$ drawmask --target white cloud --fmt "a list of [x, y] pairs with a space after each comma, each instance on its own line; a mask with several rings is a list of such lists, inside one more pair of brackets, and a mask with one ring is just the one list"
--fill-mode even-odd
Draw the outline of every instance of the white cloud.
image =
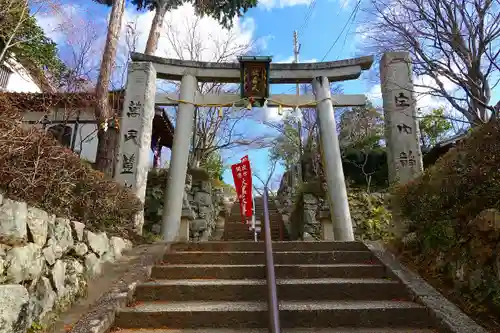
[[[294, 59], [294, 56], [292, 55], [282, 60], [274, 61], [272, 62], [277, 63], [293, 63]], [[313, 63], [317, 62], [317, 59], [314, 58], [306, 60], [301, 60], [299, 57], [299, 63]]]
[[[191, 4], [186, 4], [175, 10], [167, 13], [164, 25], [164, 31], [161, 36], [156, 54], [157, 56], [174, 58], [193, 59], [187, 47], [194, 34], [196, 40], [199, 57], [195, 60], [208, 61], [214, 61], [220, 54], [222, 48], [230, 51], [235, 51], [234, 58], [238, 55], [236, 51], [244, 46], [254, 42], [255, 22], [250, 18], [235, 18], [234, 27], [229, 31], [225, 29], [213, 18], [206, 16], [202, 18], [197, 17]], [[51, 15], [45, 15], [37, 17], [38, 22], [47, 34], [61, 47], [74, 42], [75, 30], [86, 23], [102, 28], [95, 41], [96, 49], [92, 54], [96, 63], [100, 62], [107, 29], [107, 17], [98, 16], [94, 13], [88, 13], [95, 8], [103, 7], [86, 7], [75, 5], [65, 5], [59, 13]], [[139, 12], [127, 7], [123, 20], [117, 59], [117, 67], [114, 74], [119, 77], [125, 72], [129, 49], [127, 45], [127, 27], [133, 27], [135, 39], [135, 51], [143, 52], [145, 47], [154, 14], [153, 12]], [[268, 39], [263, 39], [261, 44], [257, 43], [257, 47], [264, 48]]]
[[[255, 29], [255, 23], [253, 19], [249, 18], [235, 19], [234, 27], [230, 31], [223, 29], [215, 19], [207, 16], [200, 18], [195, 15], [193, 6], [188, 3], [166, 14], [164, 26], [164, 30], [161, 36], [156, 54], [157, 56], [175, 58], [191, 59], [192, 57], [185, 45], [189, 45], [194, 36], [197, 43], [201, 43], [196, 47], [200, 50], [201, 56], [198, 60], [205, 61], [211, 61], [215, 59], [220, 52], [221, 45], [229, 44], [229, 48], [234, 49], [252, 42]], [[142, 52], [145, 47], [154, 14], [153, 12], [139, 13], [128, 8], [125, 13], [124, 23], [130, 22], [134, 22], [136, 27], [138, 36], [137, 45], [137, 51]], [[179, 54], [173, 49], [185, 48]], [[122, 33], [122, 42], [124, 44], [125, 26]]]
[[377, 84], [373, 86], [372, 87], [366, 95], [368, 99], [369, 99], [376, 104], [378, 105], [382, 98], [381, 85], [379, 84]]
[[300, 5], [309, 5], [311, 2], [311, 0], [262, 0], [258, 3], [259, 8], [263, 8], [267, 10], [270, 10], [274, 8], [282, 8], [295, 6]]
[[302, 117], [302, 115], [300, 111], [293, 108], [282, 108], [281, 113], [278, 107], [265, 107], [261, 108], [253, 108], [257, 119], [259, 119], [262, 121], [273, 123], [278, 123], [288, 119], [292, 120], [296, 120]]

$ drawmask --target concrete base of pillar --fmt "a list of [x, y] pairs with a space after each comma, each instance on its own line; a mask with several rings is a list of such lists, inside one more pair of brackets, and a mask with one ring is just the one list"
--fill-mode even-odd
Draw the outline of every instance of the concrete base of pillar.
[[178, 240], [180, 242], [189, 242], [190, 238], [190, 231], [189, 226], [190, 228], [190, 223], [189, 219], [185, 218], [181, 218], [179, 231]]
[[322, 219], [320, 220], [321, 228], [321, 239], [324, 241], [334, 241], [334, 238], [333, 225], [330, 219]]

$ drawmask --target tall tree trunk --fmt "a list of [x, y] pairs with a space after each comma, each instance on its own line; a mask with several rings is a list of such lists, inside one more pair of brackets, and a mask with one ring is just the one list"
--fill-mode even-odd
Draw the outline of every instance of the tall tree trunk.
[[[146, 46], [145, 53], [147, 55], [154, 55], [157, 49], [161, 31], [163, 26], [164, 19], [166, 14], [166, 10], [165, 1], [158, 1], [158, 6], [155, 12], [155, 15], [152, 22]], [[153, 168], [157, 169], [160, 167], [161, 155], [161, 146], [157, 145], [154, 149], [154, 153]]]
[[[161, 154], [162, 146], [160, 145], [161, 141], [162, 140], [157, 139], [156, 142], [153, 147], [153, 151], [154, 155], [153, 160], [153, 168], [156, 169], [160, 167], [161, 161]], [[152, 139], [155, 140], [155, 138]]]
[[101, 126], [102, 123], [107, 122], [114, 116], [109, 104], [109, 85], [118, 45], [125, 5], [125, 0], [115, 0], [112, 8], [108, 28], [107, 37], [101, 63], [98, 81], [96, 87], [96, 102], [95, 115], [99, 122], [98, 135], [98, 141], [95, 168], [112, 177], [113, 175], [118, 139], [118, 130], [110, 125], [106, 132]]
[[156, 10], [151, 26], [147, 42], [145, 52], [146, 55], [154, 55], [158, 47], [158, 44], [165, 17], [166, 13], [167, 13], [165, 1], [159, 1], [159, 5]]

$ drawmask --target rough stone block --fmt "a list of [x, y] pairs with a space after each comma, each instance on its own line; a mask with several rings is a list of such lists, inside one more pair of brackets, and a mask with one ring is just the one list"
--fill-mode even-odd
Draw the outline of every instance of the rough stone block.
[[72, 231], [69, 219], [61, 218], [56, 218], [53, 224], [49, 224], [48, 233], [49, 239], [52, 239], [56, 244], [60, 246], [63, 252], [64, 253], [68, 252], [74, 245], [74, 241], [72, 235]]
[[190, 228], [193, 232], [197, 232], [206, 230], [208, 227], [208, 221], [205, 219], [197, 219], [190, 222]]
[[185, 189], [186, 191], [190, 191], [192, 187], [193, 179], [192, 175], [188, 173], [187, 175], [186, 173]]
[[205, 192], [197, 192], [196, 194], [195, 192], [194, 199], [196, 203], [198, 203], [199, 206], [211, 206], [212, 202], [212, 198], [210, 194]]
[[87, 275], [91, 278], [95, 277], [101, 274], [102, 269], [100, 260], [99, 259], [94, 253], [90, 253], [86, 255], [85, 260], [85, 266]]
[[30, 293], [30, 300], [32, 311], [33, 320], [38, 323], [43, 322], [44, 317], [53, 309], [55, 301], [57, 296], [53, 289], [49, 279], [46, 277], [42, 276], [37, 282], [33, 289]]
[[209, 218], [213, 216], [215, 216], [215, 208], [212, 206], [199, 206], [198, 209], [198, 214], [199, 218], [203, 218], [204, 219]]
[[123, 250], [127, 249], [127, 245], [123, 239], [119, 237], [111, 237], [110, 241], [109, 241], [112, 254], [115, 259], [119, 259], [122, 255]]
[[96, 234], [87, 230], [86, 232], [85, 230], [86, 239], [88, 244], [94, 253], [95, 252], [100, 258], [105, 253], [109, 251], [109, 240], [106, 234], [106, 233], [103, 232]]
[[19, 202], [4, 198], [4, 199], [0, 208], [0, 243], [11, 245], [21, 245], [26, 243], [27, 239], [27, 219], [28, 209], [25, 202]]
[[57, 292], [58, 295], [63, 295], [65, 291], [64, 285], [65, 281], [66, 273], [66, 264], [61, 260], [57, 260], [54, 266], [51, 270], [51, 278], [54, 288]]
[[44, 246], [47, 240], [48, 230], [48, 225], [49, 215], [43, 210], [33, 207], [29, 207], [27, 211], [27, 223], [28, 229], [30, 233], [32, 241], [36, 244], [42, 247]]
[[80, 242], [82, 242], [84, 237], [84, 234], [85, 224], [75, 221], [71, 221], [71, 223], [73, 234], [74, 239]]
[[14, 285], [0, 285], [0, 332], [5, 333], [13, 333], [26, 332], [31, 325], [32, 321], [30, 314], [30, 304], [29, 294], [26, 288], [21, 285], [16, 284]]
[[202, 181], [206, 181], [210, 179], [210, 176], [207, 170], [200, 168], [193, 168], [188, 170], [188, 174], [189, 174], [192, 176], [193, 182]]
[[210, 193], [208, 194], [212, 193], [212, 190], [211, 183], [208, 179], [208, 181], [202, 181], [200, 182], [200, 186], [199, 188], [201, 192]]
[[85, 267], [75, 258], [65, 258], [64, 261], [66, 265], [66, 278], [65, 282], [66, 282], [65, 288], [70, 289], [78, 287], [80, 288], [82, 284], [86, 284], [84, 275], [85, 271]]
[[88, 248], [86, 244], [84, 243], [77, 243], [74, 248], [74, 251], [77, 256], [82, 257], [88, 252]]
[[44, 259], [41, 252], [41, 247], [33, 243], [29, 243], [28, 245], [21, 247], [15, 247], [9, 250], [6, 257], [7, 267], [7, 281], [15, 283], [26, 281], [36, 280], [41, 274], [44, 267]]
[[63, 253], [63, 251], [61, 247], [56, 242], [54, 239], [49, 239], [49, 240], [46, 247], [42, 250], [43, 255], [45, 259], [49, 265], [54, 265], [56, 260], [62, 257]]

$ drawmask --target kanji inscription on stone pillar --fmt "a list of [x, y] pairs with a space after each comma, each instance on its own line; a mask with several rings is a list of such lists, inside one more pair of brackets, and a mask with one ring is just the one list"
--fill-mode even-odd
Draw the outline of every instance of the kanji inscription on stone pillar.
[[418, 122], [416, 116], [416, 101], [414, 97], [411, 64], [411, 60], [408, 52], [389, 52], [384, 54], [380, 64], [381, 76], [381, 88], [382, 92], [386, 135], [389, 175], [389, 180], [391, 184], [402, 184], [406, 183], [417, 176], [423, 171], [422, 156], [420, 148]]
[[[120, 183], [131, 189], [143, 203], [144, 202], [147, 179], [147, 175], [150, 165], [150, 153], [152, 129], [153, 120], [155, 112], [156, 72], [152, 63], [146, 62], [133, 62], [129, 64], [128, 71], [127, 84], [120, 126], [120, 142], [115, 171], [115, 180]], [[137, 232], [142, 233], [143, 217], [141, 213], [141, 216], [137, 216], [134, 223]]]

